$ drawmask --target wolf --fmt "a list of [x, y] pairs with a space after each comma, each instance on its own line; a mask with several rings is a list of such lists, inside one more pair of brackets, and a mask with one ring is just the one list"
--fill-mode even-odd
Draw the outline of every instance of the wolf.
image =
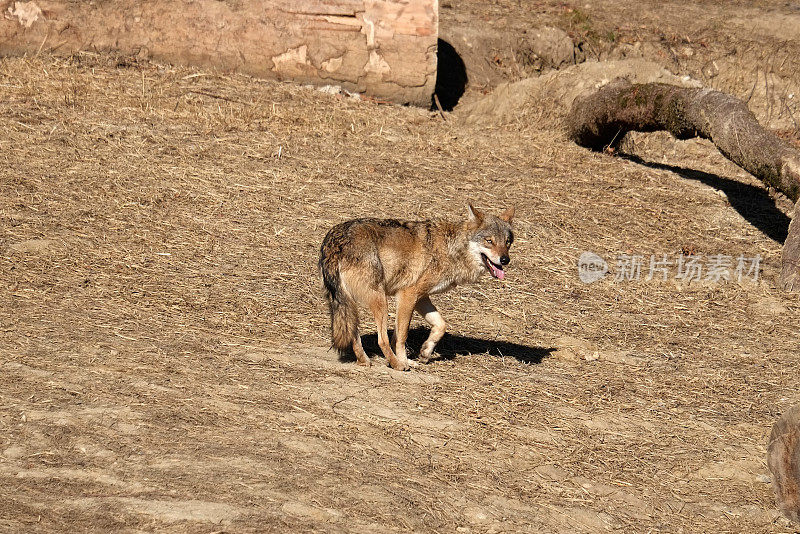
[[[364, 305], [372, 312], [377, 328], [379, 346], [389, 365], [395, 370], [407, 370], [416, 364], [409, 361], [405, 345], [412, 315], [415, 310], [432, 326], [429, 336], [421, 348], [418, 361], [426, 364], [446, 330], [446, 323], [430, 299], [431, 295], [449, 290], [460, 284], [475, 283], [484, 272], [499, 280], [505, 279], [505, 267], [510, 263], [509, 250], [515, 238], [511, 226], [514, 210], [513, 206], [497, 216], [480, 211], [469, 203], [466, 218], [458, 222], [432, 220], [408, 222], [391, 219], [362, 218], [347, 221], [333, 227], [326, 235], [321, 246], [319, 264], [331, 320], [332, 346], [344, 354], [351, 346], [359, 365], [372, 365], [360, 340], [358, 305]], [[391, 340], [387, 336], [388, 296], [397, 296], [397, 309], [395, 330]]]

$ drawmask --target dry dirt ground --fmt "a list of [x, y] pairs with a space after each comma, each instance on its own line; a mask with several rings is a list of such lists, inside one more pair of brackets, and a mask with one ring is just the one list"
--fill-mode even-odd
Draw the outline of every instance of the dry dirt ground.
[[[765, 460], [766, 438], [778, 415], [797, 400], [800, 300], [775, 288], [787, 206], [705, 144], [643, 136], [632, 150], [640, 159], [595, 154], [572, 145], [558, 129], [469, 127], [419, 109], [379, 105], [289, 85], [86, 54], [72, 59], [41, 57], [0, 61], [0, 489], [0, 532], [245, 532], [290, 531], [359, 532], [794, 532], [775, 508]], [[328, 227], [350, 217], [461, 218], [468, 200], [490, 210], [515, 204], [517, 237], [506, 282], [486, 280], [435, 299], [452, 328], [439, 347], [441, 358], [408, 373], [390, 371], [379, 356], [367, 370], [330, 353], [327, 320], [316, 270], [317, 248]], [[616, 281], [614, 274], [590, 286], [578, 281], [577, 257], [589, 249], [611, 261], [619, 254], [763, 256], [763, 270], [757, 282]], [[372, 323], [365, 316], [366, 342], [377, 353]], [[418, 348], [424, 330], [418, 329], [410, 345]], [[493, 3], [512, 12], [519, 2]]]

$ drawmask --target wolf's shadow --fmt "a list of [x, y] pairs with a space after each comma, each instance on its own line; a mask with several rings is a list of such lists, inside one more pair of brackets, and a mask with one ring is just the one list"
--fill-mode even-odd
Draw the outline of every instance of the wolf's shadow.
[[[539, 364], [543, 358], [549, 355], [556, 348], [533, 347], [505, 341], [483, 339], [450, 334], [446, 334], [434, 350], [438, 355], [433, 359], [450, 360], [461, 354], [481, 354], [486, 353], [498, 357], [510, 357], [527, 364]], [[424, 327], [417, 327], [409, 330], [407, 345], [409, 357], [413, 359], [416, 355], [429, 334], [429, 330]], [[369, 355], [382, 354], [377, 342], [377, 334], [362, 335], [362, 343], [365, 350]], [[355, 357], [349, 351], [342, 361], [354, 361]]]

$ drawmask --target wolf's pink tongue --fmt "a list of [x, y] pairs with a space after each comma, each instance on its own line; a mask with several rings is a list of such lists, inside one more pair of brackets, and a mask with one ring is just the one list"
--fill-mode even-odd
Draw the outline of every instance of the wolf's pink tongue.
[[492, 271], [492, 273], [497, 279], [502, 280], [504, 279], [504, 274], [505, 276], [504, 270], [496, 268], [490, 261], [490, 267]]

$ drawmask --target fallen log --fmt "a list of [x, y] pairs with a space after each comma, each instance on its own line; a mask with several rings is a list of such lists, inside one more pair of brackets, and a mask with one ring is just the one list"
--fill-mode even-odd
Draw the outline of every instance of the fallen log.
[[800, 406], [795, 406], [784, 414], [774, 425], [770, 436], [767, 453], [768, 466], [772, 474], [772, 483], [778, 507], [785, 516], [795, 522], [800, 524]]
[[712, 141], [723, 155], [767, 184], [780, 191], [796, 203], [793, 218], [783, 249], [780, 283], [785, 290], [800, 289], [800, 205], [797, 201], [800, 196], [800, 152], [763, 128], [742, 101], [728, 94], [705, 88], [690, 88], [658, 83], [632, 84], [624, 80], [617, 80], [591, 94], [576, 99], [565, 121], [569, 137], [579, 145], [596, 150], [603, 150], [618, 143], [628, 131], [652, 132], [666, 130], [679, 139], [701, 137]]
[[34, 0], [26, 1], [0, 2], [0, 55], [37, 54], [41, 52], [70, 55], [85, 51], [107, 51], [153, 59], [169, 63], [218, 68], [226, 72], [239, 72], [255, 76], [323, 85], [338, 85], [348, 90], [396, 102], [430, 106], [436, 80], [438, 24], [437, 0], [256, 0], [247, 2], [208, 0], [112, 0], [97, 2], [70, 0]]

